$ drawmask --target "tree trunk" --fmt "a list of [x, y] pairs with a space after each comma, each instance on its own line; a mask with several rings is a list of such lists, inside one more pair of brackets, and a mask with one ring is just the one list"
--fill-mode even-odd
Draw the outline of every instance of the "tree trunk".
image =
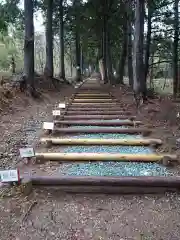
[[152, 11], [151, 0], [148, 0], [148, 16], [147, 31], [146, 47], [145, 55], [145, 59], [144, 74], [145, 74], [144, 79], [146, 83], [147, 81], [147, 77], [149, 70], [149, 65], [150, 49], [151, 40], [152, 24]]
[[114, 84], [113, 72], [112, 63], [111, 46], [110, 35], [108, 31], [107, 38], [107, 64], [108, 74], [108, 78], [111, 84]]
[[178, 10], [178, 6], [179, 0], [175, 0], [174, 5], [174, 36], [173, 53], [173, 96], [175, 97], [177, 96], [178, 80], [178, 39], [179, 23]]
[[143, 53], [144, 33], [144, 0], [138, 0], [136, 1], [135, 14], [135, 24], [134, 43], [133, 66], [133, 73], [134, 77], [133, 88], [137, 105], [139, 105], [139, 101], [141, 98], [141, 96], [143, 100], [146, 100], [147, 91], [146, 90], [146, 83], [144, 80], [144, 72]]
[[128, 0], [127, 5], [128, 14], [127, 19], [127, 32], [128, 36], [127, 43], [127, 56], [128, 72], [129, 84], [133, 89], [133, 74], [132, 57], [132, 1], [130, 0]]
[[126, 61], [127, 53], [127, 32], [128, 31], [124, 30], [124, 34], [123, 38], [122, 49], [121, 57], [118, 70], [118, 74], [117, 83], [120, 84], [124, 84], [123, 80], [124, 74], [125, 65]]
[[26, 86], [28, 91], [29, 91], [32, 96], [35, 94], [34, 75], [34, 33], [33, 14], [33, 0], [24, 0], [24, 5], [25, 23], [25, 32], [24, 51], [24, 78], [26, 82]]
[[75, 52], [76, 58], [75, 56], [76, 60], [76, 75], [75, 79], [77, 82], [81, 81], [81, 63], [80, 65], [81, 61], [80, 43], [79, 26], [80, 22], [79, 15], [79, 4], [80, 4], [79, 0], [74, 0], [74, 4], [73, 2], [75, 9]]
[[127, 12], [127, 7], [128, 6], [124, 5], [124, 9], [123, 24], [123, 36], [122, 45], [121, 56], [119, 64], [118, 72], [117, 83], [120, 84], [124, 84], [123, 80], [124, 74], [125, 65], [127, 54], [127, 42], [128, 38], [127, 31], [127, 22], [128, 18], [126, 17], [128, 17]]
[[72, 44], [70, 40], [70, 74], [72, 78], [73, 74], [73, 63], [72, 50]]
[[132, 88], [133, 86], [133, 73], [132, 58], [132, 30], [131, 21], [130, 24], [128, 27], [128, 48], [127, 52], [128, 51], [127, 55], [128, 67], [128, 72], [129, 84]]
[[154, 60], [154, 53], [153, 51], [151, 59], [151, 63], [152, 67], [149, 69], [150, 73], [149, 76], [149, 80], [150, 88], [154, 88], [153, 84], [154, 70], [153, 66]]
[[52, 78], [53, 76], [53, 36], [52, 23], [53, 5], [53, 1], [51, 0], [47, 0], [47, 5], [46, 28], [46, 62], [44, 72], [45, 76]]
[[102, 61], [104, 72], [104, 80], [103, 78], [104, 84], [108, 83], [107, 68], [107, 18], [106, 13], [107, 15], [106, 11], [107, 5], [107, 0], [106, 0], [104, 4], [104, 9], [103, 24], [103, 30], [102, 34], [103, 46], [103, 57]]
[[81, 56], [80, 51], [80, 41], [79, 32], [77, 28], [77, 27], [76, 25], [75, 40], [76, 56], [76, 81], [79, 81], [77, 82], [81, 81], [81, 75], [80, 60], [80, 54]]
[[80, 55], [81, 53], [80, 60], [80, 64], [81, 74], [83, 74], [84, 70], [84, 59], [82, 46], [80, 46]]
[[105, 73], [104, 68], [103, 59], [100, 59], [99, 62], [99, 68], [101, 76], [101, 79], [104, 83], [104, 77]]
[[59, 21], [60, 29], [60, 34], [59, 38], [60, 42], [60, 72], [59, 77], [63, 79], [64, 81], [65, 79], [65, 72], [64, 57], [64, 24], [63, 17], [64, 13], [63, 4], [63, 0], [60, 0], [59, 5], [59, 9], [60, 17]]
[[12, 69], [12, 73], [13, 75], [16, 71], [16, 65], [14, 56], [12, 56], [11, 61]]

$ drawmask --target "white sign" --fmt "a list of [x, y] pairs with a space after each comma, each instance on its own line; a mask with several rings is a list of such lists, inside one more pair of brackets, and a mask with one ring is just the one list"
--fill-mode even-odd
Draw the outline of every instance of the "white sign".
[[53, 110], [52, 112], [53, 116], [60, 116], [61, 112], [60, 114], [60, 110]]
[[54, 128], [54, 123], [52, 122], [44, 122], [43, 125], [43, 129], [48, 130], [53, 130]]
[[66, 107], [65, 104], [66, 103], [60, 103], [59, 105], [59, 109], [60, 108], [62, 109]]
[[34, 155], [34, 149], [32, 148], [21, 148], [19, 149], [21, 158], [27, 158], [34, 157], [35, 153]]
[[0, 178], [1, 182], [16, 182], [20, 180], [19, 177], [19, 172], [16, 168], [16, 170], [4, 170], [0, 171]]

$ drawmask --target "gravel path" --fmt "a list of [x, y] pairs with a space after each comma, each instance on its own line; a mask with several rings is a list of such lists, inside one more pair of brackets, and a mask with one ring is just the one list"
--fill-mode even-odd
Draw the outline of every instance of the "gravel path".
[[[1, 197], [0, 202], [0, 240], [59, 240], [123, 240], [127, 239], [132, 240], [180, 240], [180, 194], [163, 194], [154, 196], [150, 195], [146, 196], [136, 196], [98, 195], [62, 194], [56, 189], [36, 189], [30, 196], [24, 197], [12, 192], [11, 197]], [[43, 121], [52, 119], [52, 107], [61, 97], [70, 95], [74, 90], [65, 88], [60, 93], [52, 94], [51, 98], [45, 98], [43, 102], [36, 102], [32, 101], [30, 105], [21, 106], [17, 107], [15, 113], [2, 116], [0, 128], [2, 135], [0, 142], [1, 159], [0, 164], [1, 167], [9, 167], [14, 165], [19, 161], [18, 152], [19, 147], [36, 144], [41, 134], [41, 126]]]

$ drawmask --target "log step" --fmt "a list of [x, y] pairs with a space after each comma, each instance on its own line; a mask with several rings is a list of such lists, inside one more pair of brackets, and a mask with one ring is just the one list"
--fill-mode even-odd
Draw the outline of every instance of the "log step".
[[83, 128], [70, 127], [72, 128], [56, 128], [53, 130], [55, 134], [56, 133], [61, 133], [66, 134], [72, 133], [70, 134], [77, 133], [96, 133], [94, 134], [101, 133], [112, 133], [129, 134], [140, 134], [147, 135], [151, 133], [152, 131], [152, 130], [145, 128], [121, 128], [115, 127], [117, 128], [103, 127], [97, 127], [87, 128], [81, 127]]
[[72, 97], [80, 99], [116, 99], [114, 97], [110, 96], [103, 96], [99, 95], [93, 96], [89, 95], [91, 96], [85, 95], [87, 96], [83, 95], [85, 96], [77, 95], [76, 94], [72, 96]]
[[41, 143], [46, 143], [51, 142], [52, 144], [63, 145], [116, 145], [135, 146], [147, 146], [152, 144], [155, 145], [160, 145], [162, 144], [162, 140], [158, 139], [118, 139], [92, 139], [86, 138], [82, 139], [66, 138], [42, 138], [40, 139]]
[[180, 189], [180, 177], [178, 176], [171, 176], [167, 177], [161, 176], [143, 176], [135, 177], [125, 176], [111, 177], [91, 176], [93, 177], [88, 176], [84, 177], [85, 176], [58, 176], [54, 177], [50, 176], [44, 176], [46, 177], [40, 176], [38, 177], [32, 176], [32, 183], [35, 185], [54, 185], [75, 186], [111, 186], [109, 187], [116, 186], [120, 186], [118, 187], [124, 186], [126, 187], [130, 186], [139, 187], [137, 186], [146, 187], [169, 187], [176, 188]]
[[90, 107], [84, 106], [82, 105], [77, 107], [70, 105], [68, 107], [68, 111], [88, 111], [86, 112], [91, 111], [123, 111], [123, 110], [121, 106], [114, 106], [110, 107], [106, 106], [101, 106], [103, 107], [98, 106], [94, 107], [93, 105], [89, 106]]
[[122, 120], [118, 121], [116, 120], [108, 122], [101, 121], [95, 120], [97, 121], [88, 120], [84, 121], [82, 120], [66, 121], [67, 120], [63, 121], [56, 120], [55, 119], [54, 124], [61, 125], [73, 125], [77, 126], [80, 125], [85, 126], [89, 125], [94, 126], [113, 126], [111, 127], [116, 126], [134, 126], [142, 124], [142, 122], [140, 121], [134, 121], [128, 120], [120, 121]]
[[71, 105], [73, 106], [77, 105], [77, 106], [81, 105], [79, 106], [84, 105], [82, 106], [87, 105], [96, 105], [100, 107], [102, 106], [100, 105], [105, 105], [106, 107], [110, 106], [108, 107], [112, 106], [115, 106], [121, 103], [117, 102], [111, 103], [107, 103], [101, 102], [103, 103], [93, 102], [92, 104], [90, 103], [84, 103], [76, 102], [72, 102]]
[[91, 120], [95, 119], [104, 120], [121, 119], [128, 119], [132, 120], [136, 118], [135, 116], [129, 116], [113, 115], [75, 115], [77, 116], [73, 115], [64, 115], [63, 118], [65, 120], [83, 120], [81, 119], [89, 120], [87, 119]]
[[[107, 102], [109, 105], [109, 103], [113, 103], [113, 100], [111, 99], [81, 99], [75, 98], [74, 100], [73, 98], [73, 103], [79, 103], [77, 102], [84, 103], [95, 103], [93, 102], [98, 103], [102, 103], [100, 102], [104, 103]], [[115, 104], [117, 101], [114, 101]]]
[[67, 120], [63, 121], [56, 120], [55, 119], [54, 124], [61, 125], [76, 125], [76, 126], [80, 125], [85, 126], [89, 125], [94, 126], [134, 126], [142, 124], [142, 122], [140, 121], [134, 121], [128, 120], [120, 121], [114, 120], [116, 121], [101, 121], [95, 120], [97, 121], [87, 120], [82, 121], [84, 120], [65, 121]]
[[36, 153], [35, 156], [38, 159], [42, 160], [61, 161], [126, 161], [145, 162], [158, 162], [164, 159], [165, 157], [173, 161], [177, 160], [177, 156], [176, 155], [164, 154], [124, 154], [118, 153], [114, 154], [108, 153], [60, 153], [55, 152], [51, 153], [47, 152], [49, 153]]
[[98, 115], [96, 114], [105, 115], [131, 115], [131, 112], [125, 111], [115, 111], [111, 110], [113, 111], [107, 110], [99, 110], [99, 112], [96, 108], [96, 111], [92, 111], [90, 110], [84, 111], [84, 109], [78, 110], [78, 112], [75, 108], [74, 110], [72, 109], [73, 110], [68, 110], [66, 115]]

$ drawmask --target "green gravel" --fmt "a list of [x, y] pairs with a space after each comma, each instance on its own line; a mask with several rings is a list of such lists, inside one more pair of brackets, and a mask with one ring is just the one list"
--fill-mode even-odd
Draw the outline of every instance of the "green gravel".
[[110, 139], [108, 138], [116, 139], [140, 139], [143, 137], [140, 135], [132, 135], [128, 134], [110, 133], [94, 133], [90, 134], [80, 134], [76, 136], [72, 136], [72, 138], [78, 139], [83, 138], [87, 138], [94, 139], [92, 138], [99, 139]]
[[84, 176], [167, 176], [171, 175], [171, 174], [166, 167], [160, 165], [155, 163], [144, 163], [124, 162], [95, 162], [97, 163], [91, 162], [92, 163], [87, 162], [89, 163], [75, 163], [72, 165], [68, 165], [65, 167], [64, 165], [64, 169], [62, 173], [63, 175]]
[[66, 153], [77, 153], [75, 152], [82, 153], [89, 153], [87, 152], [96, 153], [120, 153], [127, 154], [125, 153], [132, 154], [149, 154], [153, 153], [152, 149], [148, 147], [140, 146], [105, 146], [89, 146], [80, 145], [76, 146], [72, 146], [68, 147], [63, 151]]

